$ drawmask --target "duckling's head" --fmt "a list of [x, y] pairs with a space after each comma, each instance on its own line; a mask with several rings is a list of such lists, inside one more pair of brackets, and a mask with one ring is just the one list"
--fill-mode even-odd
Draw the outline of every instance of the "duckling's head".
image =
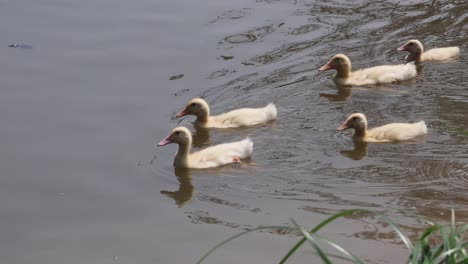
[[349, 58], [345, 55], [343, 54], [337, 54], [331, 58], [331, 60], [324, 65], [318, 70], [320, 71], [324, 71], [328, 70], [333, 69], [337, 70], [340, 74], [340, 72], [347, 73], [351, 70], [351, 62]]
[[174, 143], [181, 145], [191, 144], [190, 143], [192, 139], [192, 138], [190, 130], [185, 127], [181, 126], [173, 129], [170, 134], [158, 143], [158, 146], [164, 146], [169, 144]]
[[177, 118], [188, 115], [196, 115], [200, 122], [201, 121], [206, 121], [209, 115], [209, 107], [206, 101], [200, 98], [195, 98], [191, 100], [190, 100], [188, 104], [176, 115]]
[[359, 131], [367, 129], [367, 120], [364, 114], [360, 113], [354, 113], [349, 116], [345, 122], [337, 128], [337, 131], [339, 131], [347, 129], [352, 128]]
[[397, 49], [397, 51], [406, 51], [411, 53], [412, 54], [422, 54], [424, 50], [423, 46], [421, 42], [415, 39], [411, 40], [410, 40], [402, 46]]

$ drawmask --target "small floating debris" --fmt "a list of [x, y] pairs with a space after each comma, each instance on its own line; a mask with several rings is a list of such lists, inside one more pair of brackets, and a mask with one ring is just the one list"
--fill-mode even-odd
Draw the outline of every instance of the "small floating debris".
[[234, 56], [229, 56], [221, 55], [220, 57], [224, 60], [229, 60], [234, 58]]
[[189, 91], [189, 89], [184, 89], [179, 91], [175, 93], [174, 92], [174, 96], [179, 96], [183, 94], [184, 94], [184, 93]]
[[170, 77], [169, 80], [174, 80], [182, 78], [184, 75], [185, 74], [178, 74], [180, 75], [175, 75]]
[[19, 48], [28, 49], [32, 49], [32, 45], [26, 44], [11, 44], [9, 45], [8, 46], [8, 47], [13, 48]]

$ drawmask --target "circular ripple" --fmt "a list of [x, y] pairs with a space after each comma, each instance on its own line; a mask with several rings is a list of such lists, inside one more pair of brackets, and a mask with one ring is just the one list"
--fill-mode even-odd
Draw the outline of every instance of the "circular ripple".
[[320, 26], [316, 24], [305, 24], [307, 25], [302, 25], [294, 29], [289, 33], [292, 35], [300, 35], [308, 33], [312, 31], [314, 31], [320, 29]]
[[439, 178], [442, 182], [446, 182], [451, 188], [458, 189], [464, 189], [468, 188], [468, 164], [456, 161], [440, 161], [434, 166], [430, 166], [424, 167], [423, 171], [419, 172], [426, 175], [431, 175], [435, 178]]
[[256, 40], [257, 38], [256, 36], [250, 33], [245, 33], [243, 34], [238, 34], [227, 37], [224, 40], [229, 43], [236, 44], [252, 42]]

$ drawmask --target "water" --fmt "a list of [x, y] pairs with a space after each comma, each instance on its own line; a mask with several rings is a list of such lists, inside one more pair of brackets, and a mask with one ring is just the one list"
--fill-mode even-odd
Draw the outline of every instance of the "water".
[[[421, 218], [443, 223], [449, 219], [449, 209], [455, 207], [459, 221], [468, 221], [468, 174], [467, 114], [468, 98], [466, 87], [468, 5], [463, 1], [370, 1], [202, 1], [83, 1], [4, 1], [0, 2], [0, 72], [1, 167], [0, 188], [0, 254], [4, 263], [192, 263], [210, 248], [228, 236], [253, 226], [288, 224], [290, 216], [308, 228], [343, 208], [366, 208], [385, 212], [413, 237], [421, 228]], [[274, 101], [280, 113], [274, 125], [242, 129], [196, 131], [195, 148], [250, 137], [255, 141], [254, 157], [244, 166], [235, 165], [206, 171], [175, 171], [171, 165], [176, 146], [156, 148], [156, 143], [179, 123], [172, 117], [190, 98], [204, 96], [214, 113], [245, 106], [261, 106]], [[354, 68], [403, 62], [405, 55], [394, 50], [411, 38], [420, 39], [428, 47], [459, 45], [463, 55], [455, 63], [425, 64], [414, 81], [398, 85], [337, 89], [331, 80], [331, 72], [319, 73], [318, 69], [335, 53], [344, 52], [352, 59]], [[372, 263], [401, 263], [408, 253], [389, 228], [372, 218], [353, 217], [335, 223], [323, 231], [324, 235]], [[354, 144], [348, 132], [338, 134], [335, 130], [350, 112], [366, 112], [371, 126], [393, 122], [425, 120], [429, 128], [429, 135], [423, 140], [404, 144]], [[297, 239], [293, 234], [257, 233], [236, 241], [219, 250], [207, 263], [271, 263], [280, 259]], [[310, 250], [306, 248], [293, 257], [292, 263], [310, 262]], [[26, 43], [31, 49], [9, 48], [14, 43]], [[192, 129], [189, 118], [180, 122]]]

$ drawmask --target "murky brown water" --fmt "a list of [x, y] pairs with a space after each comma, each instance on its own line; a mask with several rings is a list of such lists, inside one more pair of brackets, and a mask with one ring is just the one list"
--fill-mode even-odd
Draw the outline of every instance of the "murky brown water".
[[[420, 218], [447, 222], [449, 209], [456, 208], [459, 221], [468, 221], [468, 128], [467, 55], [468, 5], [463, 1], [274, 1], [89, 1], [0, 1], [0, 92], [1, 143], [0, 212], [0, 255], [3, 263], [192, 263], [219, 241], [247, 227], [289, 223], [290, 216], [309, 228], [337, 211], [352, 208], [366, 208], [386, 212], [411, 235], [421, 227]], [[175, 171], [171, 165], [176, 146], [156, 148], [154, 144], [178, 124], [172, 117], [189, 99], [202, 95], [212, 106], [213, 113], [244, 106], [261, 106], [271, 101], [277, 104], [279, 116], [275, 125], [241, 129], [197, 131], [196, 148], [251, 136], [255, 143], [254, 156], [247, 167], [230, 166], [206, 171]], [[319, 73], [318, 69], [335, 53], [343, 52], [351, 56], [355, 68], [403, 61], [405, 54], [396, 52], [396, 48], [410, 38], [419, 38], [427, 47], [461, 45], [462, 56], [457, 62], [446, 64], [425, 64], [415, 81], [397, 85], [337, 89], [331, 80], [331, 72]], [[407, 253], [390, 229], [370, 218], [341, 220], [325, 230], [323, 234], [371, 263], [402, 263]], [[350, 112], [366, 112], [371, 126], [397, 121], [426, 120], [430, 134], [422, 141], [403, 144], [353, 144], [349, 133], [336, 133], [335, 129]], [[272, 263], [279, 260], [298, 237], [260, 232], [235, 241], [217, 252], [207, 263]], [[292, 263], [311, 263], [308, 249], [295, 255]], [[7, 48], [11, 43], [31, 44], [33, 49]], [[180, 123], [191, 127], [190, 118]], [[180, 73], [182, 78], [169, 80]]]

